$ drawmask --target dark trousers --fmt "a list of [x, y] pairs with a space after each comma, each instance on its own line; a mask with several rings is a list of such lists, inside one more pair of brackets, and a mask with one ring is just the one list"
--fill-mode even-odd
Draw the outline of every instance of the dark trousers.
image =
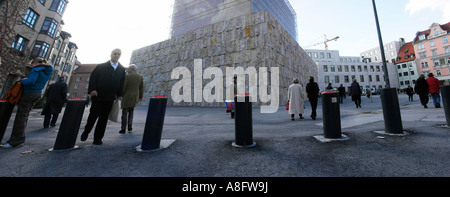
[[46, 114], [44, 120], [44, 125], [42, 125], [46, 128], [50, 126], [51, 124], [51, 126], [55, 126], [59, 115], [59, 113], [56, 113], [52, 114]]
[[355, 103], [355, 104], [357, 107], [361, 105], [361, 96], [359, 95], [355, 95], [357, 96], [352, 96], [352, 98]]
[[311, 117], [315, 118], [317, 115], [316, 111], [318, 102], [318, 98], [309, 98], [309, 99], [312, 109]]
[[86, 126], [85, 127], [85, 133], [90, 133], [96, 121], [98, 120], [95, 130], [94, 135], [94, 142], [99, 142], [103, 139], [106, 128], [107, 123], [108, 121], [108, 117], [113, 105], [114, 101], [99, 101], [93, 98], [92, 103], [92, 104]]
[[428, 93], [423, 94], [422, 92], [420, 95], [419, 93], [420, 101], [421, 99], [421, 103], [424, 107], [427, 103], [428, 105], [429, 100], [429, 96]]
[[14, 122], [13, 128], [10, 139], [7, 142], [14, 147], [23, 144], [25, 141], [25, 130], [27, 125], [29, 114], [32, 109], [32, 108], [37, 101], [41, 98], [41, 93], [23, 93], [23, 94], [18, 104], [18, 110], [17, 110]]
[[132, 107], [130, 108], [122, 109], [121, 125], [121, 129], [123, 130], [127, 129], [126, 128], [128, 124], [128, 129], [131, 130], [133, 121], [134, 111], [134, 107]]

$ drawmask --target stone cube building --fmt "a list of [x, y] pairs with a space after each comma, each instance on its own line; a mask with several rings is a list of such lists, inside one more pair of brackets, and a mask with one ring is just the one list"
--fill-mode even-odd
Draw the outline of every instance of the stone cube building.
[[[294, 78], [298, 78], [303, 85], [307, 84], [309, 76], [317, 77], [318, 73], [316, 64], [299, 45], [296, 41], [268, 11], [263, 11], [236, 17], [199, 28], [184, 34], [156, 44], [133, 51], [130, 63], [137, 65], [139, 73], [143, 74], [146, 87], [144, 99], [146, 105], [151, 96], [170, 96], [172, 87], [180, 80], [171, 80], [171, 72], [178, 67], [187, 67], [193, 74], [194, 60], [201, 59], [203, 68], [212, 67], [220, 68], [224, 74], [224, 79], [231, 76], [225, 76], [226, 68], [231, 68], [241, 67], [245, 68], [254, 67], [258, 69], [262, 67], [267, 67], [270, 75], [271, 68], [278, 67], [280, 71], [279, 76], [279, 100], [281, 105], [287, 103], [287, 91]], [[175, 103], [169, 97], [169, 105], [198, 106], [225, 106], [223, 102], [208, 103], [204, 102]], [[203, 80], [203, 85], [207, 84], [209, 80]], [[224, 92], [227, 87], [224, 82]], [[256, 104], [262, 104], [259, 100]]]

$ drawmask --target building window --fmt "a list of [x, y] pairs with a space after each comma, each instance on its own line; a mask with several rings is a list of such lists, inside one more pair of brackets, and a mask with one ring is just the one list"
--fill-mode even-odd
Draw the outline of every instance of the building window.
[[80, 84], [75, 84], [74, 87], [74, 89], [78, 89], [79, 85]]
[[324, 72], [328, 72], [328, 67], [329, 66], [325, 65], [323, 66]]
[[378, 75], [376, 75], [376, 81], [379, 82], [380, 82], [380, 76]]
[[77, 77], [76, 80], [76, 82], [80, 82], [81, 81], [81, 77]]
[[350, 66], [346, 65], [344, 66], [345, 72], [349, 72], [349, 67]]
[[430, 41], [430, 47], [435, 47], [435, 42], [434, 41]]
[[419, 38], [419, 40], [424, 40], [425, 39], [425, 35], [420, 35]]
[[450, 47], [445, 47], [444, 50], [445, 48], [445, 53], [450, 53]]
[[339, 76], [335, 76], [335, 83], [340, 83], [340, 77]]
[[45, 58], [47, 55], [50, 45], [44, 42], [38, 41], [36, 41], [36, 42], [31, 53], [30, 58], [32, 59], [38, 57]]
[[35, 11], [30, 8], [29, 10], [28, 8], [27, 14], [26, 14], [24, 19], [23, 22], [25, 24], [31, 28], [34, 28], [36, 22], [38, 17], [40, 16], [35, 12]]
[[50, 10], [55, 11], [59, 14], [62, 15], [62, 13], [63, 13], [67, 3], [66, 2], [65, 0], [53, 0], [52, 4], [51, 5]]
[[46, 0], [39, 0], [39, 2], [45, 6], [45, 4]]
[[335, 66], [333, 65], [330, 66], [330, 71], [333, 72], [335, 72]]
[[55, 33], [56, 29], [58, 25], [58, 22], [55, 20], [51, 18], [45, 18], [45, 20], [42, 27], [40, 31], [40, 33], [43, 33], [49, 35], [51, 37], [53, 37]]
[[342, 66], [340, 65], [338, 65], [338, 72], [342, 72]]
[[448, 43], [448, 38], [447, 37], [443, 37], [443, 42], [444, 44]]
[[439, 66], [439, 61], [434, 61], [434, 66]]
[[350, 81], [348, 76], [344, 76], [344, 79], [345, 83], [349, 83]]
[[440, 70], [436, 70], [437, 76], [441, 76], [442, 75]]
[[325, 76], [325, 83], [328, 83], [326, 84], [330, 83], [330, 79], [329, 76]]
[[360, 75], [360, 82], [364, 82], [365, 80], [363, 75]]
[[25, 38], [19, 35], [17, 35], [14, 42], [12, 46], [12, 48], [20, 52], [24, 52], [28, 44], [29, 40], [28, 40]]

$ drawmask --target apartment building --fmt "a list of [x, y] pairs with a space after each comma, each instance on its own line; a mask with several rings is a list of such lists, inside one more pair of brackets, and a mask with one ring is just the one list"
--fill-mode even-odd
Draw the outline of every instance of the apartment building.
[[[403, 45], [404, 45], [405, 41], [403, 38], [400, 38], [399, 41], [395, 41], [389, 42], [384, 44], [384, 49], [386, 61], [388, 63], [395, 63], [395, 61], [398, 55], [398, 52]], [[382, 62], [381, 51], [380, 47], [378, 46], [362, 52], [360, 54], [361, 57], [368, 58], [369, 63], [370, 62]]]
[[445, 24], [441, 25], [437, 23], [432, 24], [428, 30], [422, 31], [417, 32], [416, 36], [413, 42], [416, 55], [417, 59], [417, 63], [420, 74], [424, 74], [433, 73], [443, 84], [448, 85], [450, 84], [450, 46], [449, 42], [450, 36], [450, 22]]
[[[355, 80], [356, 78], [362, 89], [371, 89], [374, 91], [385, 88], [386, 84], [384, 78], [383, 65], [379, 62], [363, 62], [360, 56], [340, 56], [339, 51], [337, 50], [322, 50], [306, 49], [307, 54], [316, 62], [318, 69], [318, 77], [317, 81], [321, 91], [325, 90], [330, 82], [334, 88], [339, 87], [341, 83], [346, 89], [348, 91], [354, 78]], [[391, 87], [397, 87], [397, 81], [396, 72], [392, 63], [388, 63], [388, 66], [390, 74]]]
[[[7, 18], [4, 14], [0, 15], [0, 19], [11, 20], [16, 21], [13, 32], [8, 32], [8, 36], [2, 37], [2, 42], [12, 49], [15, 55], [26, 58], [31, 59], [39, 57], [49, 60], [49, 62], [56, 70], [48, 84], [56, 82], [58, 76], [65, 76], [68, 80], [77, 61], [76, 54], [77, 47], [75, 43], [70, 42], [70, 34], [61, 30], [64, 24], [63, 17], [64, 13], [69, 2], [68, 0], [25, 0], [21, 1], [3, 0], [0, 3], [0, 11], [5, 13], [17, 10], [19, 18]], [[27, 74], [27, 65], [10, 64], [2, 62], [0, 69], [0, 85], [2, 95], [14, 82]], [[6, 38], [11, 36], [11, 40]]]
[[418, 70], [416, 58], [416, 54], [414, 48], [413, 42], [408, 42], [401, 47], [398, 53], [398, 54], [397, 58], [395, 62], [395, 66], [397, 67], [398, 81], [399, 85], [399, 89], [402, 90], [406, 88], [410, 85], [414, 87], [418, 78], [420, 74]]
[[84, 99], [88, 98], [88, 92], [90, 76], [91, 74], [98, 64], [84, 64], [77, 66], [77, 67], [73, 72], [73, 74], [68, 84], [68, 97], [69, 99], [80, 98], [84, 98]]

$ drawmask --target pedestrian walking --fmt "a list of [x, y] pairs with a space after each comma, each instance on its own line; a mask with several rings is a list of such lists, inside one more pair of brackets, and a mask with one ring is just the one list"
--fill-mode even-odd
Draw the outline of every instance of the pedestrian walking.
[[423, 74], [417, 79], [415, 87], [415, 92], [418, 94], [421, 101], [421, 104], [425, 107], [423, 108], [428, 108], [427, 103], [428, 105], [429, 99], [429, 87], [427, 82], [425, 78], [425, 74], [424, 76]]
[[346, 93], [345, 88], [344, 86], [343, 88], [343, 84], [340, 84], [340, 87], [338, 88], [340, 99], [340, 103], [343, 104], [344, 96], [345, 98], [345, 91]]
[[318, 85], [315, 81], [314, 83], [314, 77], [311, 76], [309, 79], [309, 83], [307, 84], [306, 89], [307, 95], [311, 105], [312, 111], [310, 117], [314, 120], [316, 120], [317, 115], [316, 111], [318, 102], [319, 92], [320, 90]]
[[42, 58], [37, 58], [31, 61], [31, 65], [32, 69], [26, 78], [21, 80], [24, 89], [23, 94], [19, 102], [10, 139], [8, 140], [6, 144], [1, 145], [2, 148], [11, 148], [20, 146], [25, 143], [25, 131], [27, 124], [29, 115], [32, 108], [37, 101], [41, 98], [42, 90], [44, 88], [51, 76], [53, 71], [53, 67], [47, 64], [48, 62]]
[[356, 79], [353, 79], [353, 84], [352, 82], [351, 89], [352, 99], [355, 103], [356, 107], [359, 108], [357, 107], [361, 108], [361, 96], [362, 92], [359, 84]]
[[409, 98], [409, 102], [413, 102], [413, 100], [414, 90], [409, 84], [407, 89], [406, 87], [406, 94], [407, 94]]
[[428, 84], [429, 88], [429, 93], [431, 94], [435, 108], [440, 108], [440, 89], [439, 89], [442, 84], [441, 83], [439, 80], [435, 78], [433, 73], [429, 73], [428, 76], [427, 80], [426, 80]]
[[306, 98], [305, 91], [302, 85], [299, 84], [299, 80], [294, 78], [292, 86], [291, 84], [288, 90], [289, 114], [291, 114], [292, 121], [293, 120], [295, 120], [295, 114], [299, 114], [300, 119], [304, 119], [305, 118], [301, 115], [304, 113], [304, 101]]
[[94, 145], [101, 145], [104, 135], [108, 120], [108, 117], [113, 105], [114, 101], [123, 97], [124, 93], [125, 69], [119, 62], [122, 53], [120, 49], [114, 49], [111, 53], [111, 58], [108, 62], [98, 65], [91, 74], [90, 77], [88, 92], [90, 94], [92, 103], [85, 129], [81, 136], [81, 141], [86, 141], [95, 123], [98, 119], [94, 134]]
[[50, 86], [46, 92], [45, 95], [47, 99], [42, 112], [43, 113], [40, 114], [45, 116], [43, 124], [44, 128], [49, 128], [49, 126], [53, 127], [57, 125], [56, 124], [58, 117], [61, 112], [63, 107], [66, 102], [67, 92], [67, 85], [65, 82], [65, 77], [61, 76], [63, 77], [59, 77], [59, 81], [51, 85]]
[[119, 133], [125, 133], [125, 130], [128, 126], [128, 132], [132, 131], [133, 118], [134, 114], [134, 108], [138, 102], [142, 101], [144, 90], [143, 76], [137, 73], [136, 65], [132, 64], [127, 70], [128, 74], [125, 76], [124, 91], [124, 95], [122, 99], [121, 106], [122, 111], [121, 124], [121, 129]]
[[327, 87], [326, 86], [326, 90], [333, 90], [332, 83], [329, 83]]

